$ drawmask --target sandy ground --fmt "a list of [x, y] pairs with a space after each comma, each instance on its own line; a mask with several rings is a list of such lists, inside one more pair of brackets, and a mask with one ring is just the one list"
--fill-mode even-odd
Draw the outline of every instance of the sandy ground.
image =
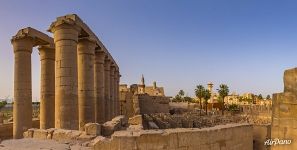
[[23, 139], [13, 140], [5, 140], [0, 143], [0, 150], [90, 150], [90, 148], [82, 147], [78, 145], [74, 145], [70, 146], [69, 144], [65, 143], [59, 143], [53, 140], [42, 140], [27, 138]]

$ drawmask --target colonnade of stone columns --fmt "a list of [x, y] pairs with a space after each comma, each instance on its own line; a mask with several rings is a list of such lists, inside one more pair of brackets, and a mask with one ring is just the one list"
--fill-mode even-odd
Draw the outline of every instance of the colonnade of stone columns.
[[14, 111], [13, 115], [14, 119], [13, 132], [14, 138], [21, 138], [24, 131], [32, 127], [32, 103], [31, 58], [32, 48], [39, 45], [39, 51], [41, 64], [40, 107], [40, 128], [44, 129], [51, 128], [57, 128], [77, 130], [82, 128], [86, 123], [92, 122], [103, 123], [111, 119], [119, 114], [118, 106], [119, 82], [120, 75], [119, 70], [114, 60], [102, 44], [98, 39], [81, 20], [77, 15], [68, 15], [66, 16], [57, 18], [57, 21], [53, 22], [49, 30], [54, 35], [53, 39], [36, 30], [36, 35], [32, 36], [14, 36], [12, 40], [15, 55], [14, 88]]
[[116, 70], [119, 71], [116, 63], [105, 49], [101, 42], [96, 40], [96, 37], [84, 23], [75, 15], [73, 16], [59, 17], [50, 27], [49, 31], [54, 34], [54, 41], [56, 52], [56, 58], [55, 94], [55, 128], [72, 129], [81, 129], [87, 122], [95, 122], [102, 123], [111, 119], [118, 114], [116, 112], [116, 91], [119, 88], [115, 88], [117, 83], [114, 76]]

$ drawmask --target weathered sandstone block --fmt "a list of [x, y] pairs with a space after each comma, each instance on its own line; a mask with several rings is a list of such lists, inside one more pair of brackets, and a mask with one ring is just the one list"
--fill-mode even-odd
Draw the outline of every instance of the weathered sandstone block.
[[115, 122], [121, 121], [120, 122], [122, 126], [127, 126], [128, 122], [128, 118], [126, 116], [122, 115], [118, 116], [117, 116], [111, 120]]
[[102, 135], [107, 136], [111, 136], [109, 135], [113, 134], [113, 132], [120, 130], [122, 127], [122, 121], [125, 120], [121, 117], [117, 117], [113, 119], [112, 120], [107, 122], [102, 125]]
[[89, 135], [101, 135], [101, 125], [97, 123], [88, 123], [84, 126], [86, 134]]
[[36, 129], [31, 129], [33, 128], [29, 129], [25, 132], [23, 134], [24, 138], [33, 138], [34, 130]]
[[53, 134], [52, 139], [60, 142], [69, 142], [73, 140], [75, 140], [84, 132], [75, 130], [68, 130], [59, 129], [55, 130]]
[[297, 68], [292, 68], [294, 69], [289, 69], [284, 72], [284, 92], [297, 92]]
[[96, 135], [89, 135], [85, 133], [80, 134], [77, 138], [77, 141], [78, 139], [81, 143], [82, 142], [90, 141], [96, 137]]
[[47, 134], [48, 134], [47, 130], [43, 129], [36, 129], [35, 131], [34, 129], [33, 138], [38, 139], [47, 139]]
[[128, 123], [131, 125], [136, 125], [143, 124], [143, 122], [142, 115], [138, 115], [134, 116], [130, 118], [129, 117]]

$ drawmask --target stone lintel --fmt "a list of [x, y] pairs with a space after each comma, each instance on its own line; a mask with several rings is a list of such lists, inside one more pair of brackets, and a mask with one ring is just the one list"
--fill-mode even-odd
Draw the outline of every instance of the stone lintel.
[[37, 30], [30, 27], [26, 27], [28, 28], [24, 28], [18, 31], [16, 35], [12, 37], [11, 41], [12, 43], [17, 40], [27, 38], [32, 38], [34, 42], [33, 41], [33, 46], [42, 45], [52, 45], [53, 47], [54, 43], [53, 38], [52, 38], [45, 34]]

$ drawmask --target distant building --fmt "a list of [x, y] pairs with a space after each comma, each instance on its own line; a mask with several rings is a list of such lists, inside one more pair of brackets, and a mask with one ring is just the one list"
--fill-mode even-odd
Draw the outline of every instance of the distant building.
[[121, 84], [120, 87], [120, 91], [130, 91], [134, 94], [147, 94], [151, 96], [165, 96], [164, 92], [164, 88], [162, 87], [157, 87], [157, 85], [155, 81], [154, 81], [152, 86], [147, 86], [146, 87], [145, 82], [143, 74], [141, 78], [141, 83], [139, 84], [132, 84], [129, 89], [127, 85], [128, 84]]
[[234, 92], [232, 94], [225, 97], [224, 102], [227, 104], [240, 104], [239, 98], [240, 96]]
[[142, 75], [140, 84], [131, 84], [129, 88], [127, 84], [121, 84], [119, 88], [120, 94], [120, 110], [121, 114], [123, 114], [129, 117], [140, 114], [161, 113], [168, 113], [169, 111], [169, 104], [170, 98], [165, 96], [163, 87], [157, 87], [157, 86], [156, 82], [153, 82], [153, 86], [147, 86], [145, 85], [145, 81], [143, 75]]

